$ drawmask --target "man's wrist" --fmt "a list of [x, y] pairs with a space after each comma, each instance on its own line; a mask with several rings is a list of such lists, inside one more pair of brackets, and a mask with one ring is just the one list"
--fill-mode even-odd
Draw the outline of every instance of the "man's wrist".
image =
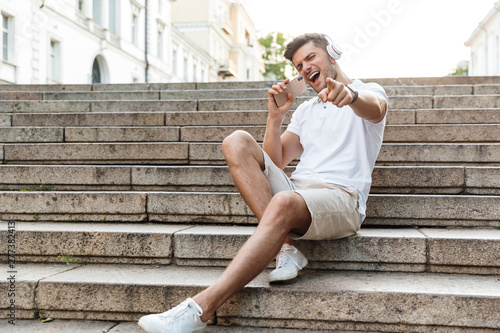
[[267, 120], [268, 124], [271, 123], [279, 123], [280, 127], [284, 119], [284, 116], [278, 115], [273, 115], [269, 114]]
[[350, 104], [348, 105], [350, 105], [356, 102], [358, 98], [358, 96], [359, 94], [357, 89], [352, 86], [352, 84], [345, 84], [345, 88], [346, 87], [354, 93], [354, 97]]

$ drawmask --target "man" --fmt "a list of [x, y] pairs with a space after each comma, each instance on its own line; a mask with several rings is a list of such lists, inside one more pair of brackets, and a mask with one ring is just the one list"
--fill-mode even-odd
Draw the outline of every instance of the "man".
[[[288, 101], [278, 108], [273, 96], [285, 90], [288, 80], [272, 86], [268, 93], [268, 104], [269, 112], [263, 150], [247, 132], [237, 131], [223, 141], [223, 151], [235, 185], [259, 221], [259, 225], [218, 280], [211, 286], [193, 298], [189, 298], [178, 306], [165, 313], [143, 316], [138, 324], [148, 332], [200, 332], [204, 330], [207, 321], [224, 302], [264, 270], [277, 254], [277, 267], [270, 275], [270, 282], [292, 279], [307, 263], [307, 259], [297, 250], [293, 239], [335, 239], [355, 234], [359, 229], [365, 213], [366, 201], [371, 183], [371, 173], [381, 146], [387, 108], [387, 95], [377, 83], [365, 84], [358, 80], [353, 81], [344, 74], [336, 60], [327, 53], [326, 47], [330, 45], [323, 34], [305, 34], [294, 39], [286, 46], [285, 57], [291, 61], [299, 73], [319, 95], [298, 106], [286, 131], [281, 136], [281, 128], [284, 117], [294, 104], [294, 98], [288, 93]], [[281, 171], [302, 152], [301, 159], [290, 179]]]

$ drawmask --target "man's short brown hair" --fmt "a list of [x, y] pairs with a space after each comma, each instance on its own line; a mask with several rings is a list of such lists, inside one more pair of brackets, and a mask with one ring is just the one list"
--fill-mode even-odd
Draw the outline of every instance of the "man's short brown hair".
[[285, 58], [293, 62], [292, 59], [296, 51], [308, 42], [312, 42], [315, 46], [322, 49], [326, 52], [326, 48], [329, 43], [323, 34], [315, 33], [306, 33], [295, 38], [287, 44], [284, 54]]

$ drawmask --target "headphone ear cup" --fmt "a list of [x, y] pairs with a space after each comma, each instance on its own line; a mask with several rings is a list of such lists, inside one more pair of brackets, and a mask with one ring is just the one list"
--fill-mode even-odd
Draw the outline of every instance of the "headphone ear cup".
[[326, 48], [327, 52], [331, 58], [335, 59], [336, 60], [340, 59], [343, 51], [342, 50], [341, 48], [332, 41]]

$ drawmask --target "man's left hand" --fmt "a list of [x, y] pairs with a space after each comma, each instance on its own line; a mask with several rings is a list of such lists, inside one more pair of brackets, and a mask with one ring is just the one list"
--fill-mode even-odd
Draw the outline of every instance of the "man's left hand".
[[330, 78], [326, 78], [327, 87], [321, 91], [317, 96], [325, 103], [329, 101], [336, 106], [340, 108], [344, 106], [348, 105], [353, 101], [354, 97], [354, 93], [349, 89], [342, 83], [334, 80]]

